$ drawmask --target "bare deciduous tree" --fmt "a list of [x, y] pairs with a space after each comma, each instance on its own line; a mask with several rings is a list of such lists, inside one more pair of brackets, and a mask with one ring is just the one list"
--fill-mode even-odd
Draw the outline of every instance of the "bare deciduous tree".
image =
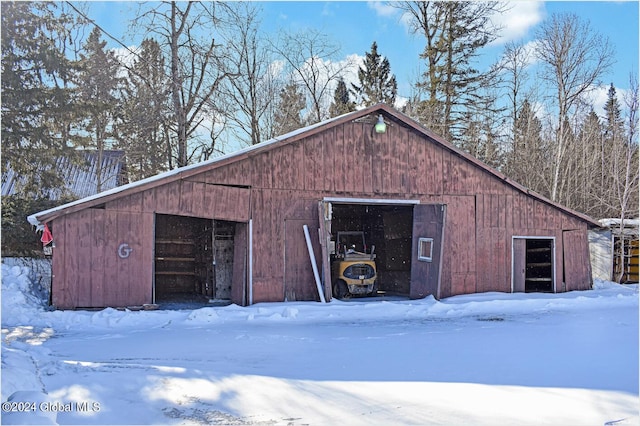
[[327, 36], [315, 30], [309, 30], [297, 33], [282, 33], [277, 43], [272, 47], [284, 60], [294, 78], [305, 90], [308, 100], [308, 117], [310, 122], [319, 122], [327, 118], [333, 88], [338, 80], [352, 64], [348, 61], [337, 62], [340, 47], [332, 43]]
[[238, 3], [232, 14], [233, 19], [236, 23], [231, 34], [226, 35], [228, 39], [229, 59], [228, 66], [233, 75], [223, 89], [223, 93], [228, 98], [231, 107], [225, 111], [227, 119], [234, 123], [241, 133], [240, 138], [252, 145], [261, 142], [263, 137], [272, 133], [268, 130], [270, 121], [268, 115], [271, 110], [271, 105], [277, 98], [280, 86], [272, 66], [273, 61], [266, 40], [260, 37], [259, 26], [259, 14], [260, 10], [254, 3]]
[[536, 46], [536, 54], [545, 67], [541, 77], [555, 87], [558, 116], [554, 168], [551, 192], [551, 198], [555, 201], [562, 201], [558, 190], [562, 184], [561, 175], [568, 149], [569, 130], [567, 126], [572, 109], [576, 107], [581, 97], [594, 87], [598, 80], [609, 69], [613, 61], [613, 51], [607, 38], [600, 35], [592, 30], [588, 22], [581, 20], [576, 14], [555, 14], [542, 24], [537, 33], [538, 42]]
[[[626, 133], [626, 140], [617, 147], [617, 152], [613, 153], [614, 157], [613, 171], [616, 185], [614, 189], [615, 199], [619, 210], [620, 226], [620, 236], [624, 235], [625, 220], [638, 216], [639, 212], [640, 169], [638, 139], [638, 118], [639, 98], [638, 79], [637, 75], [630, 75], [630, 88], [625, 97], [625, 103], [627, 108]], [[620, 250], [618, 254], [620, 266], [624, 263], [625, 250]], [[616, 281], [620, 282], [625, 271], [621, 268], [616, 277]]]
[[228, 5], [220, 2], [189, 2], [185, 3], [163, 2], [140, 15], [137, 21], [144, 23], [148, 33], [157, 35], [168, 59], [168, 74], [170, 79], [171, 97], [173, 112], [173, 129], [175, 133], [176, 159], [176, 166], [181, 167], [187, 165], [193, 157], [197, 157], [197, 149], [189, 149], [190, 138], [194, 137], [199, 125], [212, 113], [209, 109], [212, 96], [229, 74], [225, 67], [225, 52], [222, 45], [216, 42], [218, 26], [226, 24], [220, 18], [228, 9]]
[[519, 108], [523, 100], [519, 99], [529, 78], [527, 70], [530, 60], [531, 52], [526, 46], [521, 43], [508, 42], [505, 46], [501, 62], [499, 64], [500, 70], [504, 75], [507, 88], [507, 96], [509, 100], [510, 114], [512, 122], [512, 126], [515, 126]]

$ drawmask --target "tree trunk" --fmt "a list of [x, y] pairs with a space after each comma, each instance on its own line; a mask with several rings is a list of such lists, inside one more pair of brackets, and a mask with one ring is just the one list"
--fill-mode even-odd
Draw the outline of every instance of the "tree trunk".
[[171, 2], [171, 71], [172, 99], [173, 103], [177, 129], [177, 167], [182, 167], [187, 165], [187, 139], [186, 130], [187, 126], [185, 110], [181, 100], [182, 86], [182, 82], [178, 52], [179, 45], [178, 44], [181, 29], [176, 28], [176, 23], [177, 19], [176, 14], [177, 6], [175, 2]]

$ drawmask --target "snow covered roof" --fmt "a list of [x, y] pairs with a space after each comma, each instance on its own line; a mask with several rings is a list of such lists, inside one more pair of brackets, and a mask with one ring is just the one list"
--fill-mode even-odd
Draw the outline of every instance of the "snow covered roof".
[[194, 175], [211, 166], [219, 166], [243, 159], [255, 154], [298, 140], [339, 124], [364, 118], [371, 115], [384, 113], [385, 120], [391, 119], [412, 128], [460, 157], [493, 175], [505, 183], [524, 193], [586, 222], [591, 226], [600, 227], [599, 223], [590, 217], [579, 212], [569, 209], [534, 192], [512, 180], [500, 172], [492, 168], [470, 154], [456, 147], [440, 136], [427, 129], [418, 122], [383, 103], [379, 103], [370, 107], [341, 115], [309, 126], [304, 127], [249, 147], [205, 161], [176, 169], [106, 191], [69, 203], [28, 216], [28, 220], [33, 226], [42, 227], [44, 223], [62, 214], [67, 210], [76, 211], [84, 207], [102, 203], [110, 199], [138, 190], [151, 188], [172, 180], [176, 180]]
[[640, 226], [640, 218], [630, 218], [623, 221], [619, 218], [605, 218], [598, 221], [602, 227], [610, 231], [617, 236], [623, 235], [637, 240], [640, 236], [639, 234]]
[[[603, 227], [610, 227], [615, 226], [619, 227], [623, 221], [619, 218], [605, 218], [598, 221]], [[624, 219], [624, 227], [633, 227], [637, 228], [640, 227], [640, 219], [637, 218], [633, 219]]]

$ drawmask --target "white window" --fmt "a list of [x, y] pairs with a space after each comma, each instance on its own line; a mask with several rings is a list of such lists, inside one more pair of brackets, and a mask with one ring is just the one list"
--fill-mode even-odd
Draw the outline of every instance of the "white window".
[[433, 248], [433, 238], [419, 238], [418, 243], [418, 260], [428, 262], [432, 262]]

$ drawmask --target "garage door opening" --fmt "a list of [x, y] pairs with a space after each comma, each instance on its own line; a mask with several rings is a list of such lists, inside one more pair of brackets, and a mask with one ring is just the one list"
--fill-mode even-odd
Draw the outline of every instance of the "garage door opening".
[[554, 238], [513, 238], [513, 292], [555, 292], [554, 279]]
[[[417, 299], [429, 296], [440, 297], [440, 288], [446, 204], [424, 204], [411, 200], [346, 199], [324, 198], [319, 204], [319, 228], [322, 253], [322, 278], [327, 299], [340, 295], [340, 288], [335, 288], [336, 280], [345, 277], [353, 279], [350, 285], [356, 285], [353, 280], [368, 280], [370, 270], [361, 259], [353, 259], [357, 266], [348, 271], [348, 265], [342, 265], [338, 268], [332, 267], [336, 259], [342, 261], [342, 257], [338, 256], [345, 248], [339, 236], [343, 233], [348, 237], [354, 236], [365, 242], [349, 242], [346, 248], [352, 247], [357, 252], [362, 247], [365, 254], [370, 253], [374, 245], [377, 290], [374, 295], [392, 295]], [[335, 273], [336, 269], [343, 272], [340, 276]], [[368, 290], [363, 295], [369, 295]]]
[[[375, 265], [377, 270], [376, 289], [375, 293], [368, 296], [380, 294], [390, 295], [409, 296], [411, 272], [411, 261], [413, 206], [409, 205], [377, 205], [355, 204], [332, 204], [331, 236], [334, 243], [330, 249], [332, 253], [332, 264], [335, 264], [335, 256], [345, 250], [344, 241], [338, 241], [338, 235], [345, 240], [363, 239], [356, 233], [361, 232], [365, 242], [356, 244], [352, 240], [350, 246], [354, 244], [357, 251], [365, 251], [369, 253], [373, 248], [375, 256]], [[332, 267], [332, 285], [338, 277], [337, 269]]]
[[191, 217], [157, 214], [156, 218], [155, 233], [155, 266], [154, 303], [230, 303], [233, 275], [235, 222], [223, 221]]

